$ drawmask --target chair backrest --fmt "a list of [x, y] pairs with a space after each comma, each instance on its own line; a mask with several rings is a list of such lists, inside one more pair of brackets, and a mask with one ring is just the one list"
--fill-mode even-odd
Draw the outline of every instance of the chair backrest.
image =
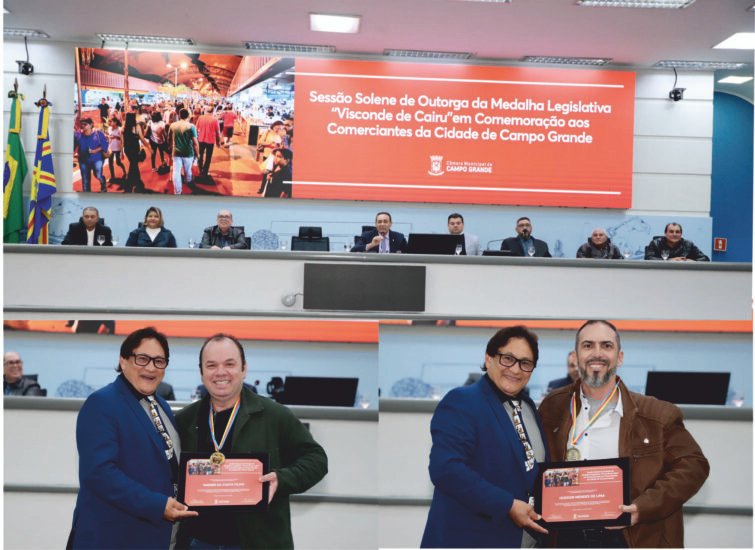
[[322, 238], [322, 228], [315, 226], [299, 226], [299, 237], [312, 239], [317, 238]]
[[329, 237], [312, 238], [312, 239], [293, 236], [291, 238], [291, 251], [320, 251], [327, 252], [330, 250]]
[[362, 233], [376, 230], [376, 226], [372, 225], [362, 225]]
[[266, 229], [261, 229], [254, 232], [251, 237], [251, 249], [256, 250], [277, 250], [279, 246], [279, 239], [278, 235], [271, 231]]

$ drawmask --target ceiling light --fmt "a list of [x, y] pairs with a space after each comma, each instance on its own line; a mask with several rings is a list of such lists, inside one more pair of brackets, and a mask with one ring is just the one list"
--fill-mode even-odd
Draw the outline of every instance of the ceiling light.
[[747, 64], [743, 62], [704, 61], [663, 60], [658, 62], [653, 66], [657, 68], [672, 68], [692, 70], [718, 70], [727, 69], [731, 70], [744, 68]]
[[591, 7], [606, 7], [629, 8], [648, 8], [677, 9], [686, 8], [695, 2], [695, 0], [578, 0], [577, 4], [582, 6]]
[[310, 13], [310, 27], [311, 31], [324, 32], [349, 33], [357, 33], [359, 30], [361, 16], [342, 15], [322, 14]]
[[42, 31], [27, 29], [12, 28], [4, 27], [4, 36], [8, 37], [31, 38], [51, 38], [48, 34]]
[[728, 76], [717, 81], [718, 83], [733, 84], [741, 84], [753, 80], [753, 77], [749, 76], [750, 77], [740, 76]]
[[177, 46], [190, 46], [194, 45], [194, 40], [186, 38], [158, 36], [140, 35], [114, 34], [104, 33], [96, 33], [101, 40], [105, 41], [141, 44], [153, 44]]
[[743, 49], [747, 50], [751, 49], [755, 49], [755, 33], [751, 32], [740, 32], [734, 34], [717, 45], [713, 46], [714, 49]]
[[289, 52], [302, 53], [334, 53], [336, 48], [334, 46], [314, 45], [307, 45], [284, 43], [264, 42], [252, 41], [248, 41], [243, 43], [248, 50], [267, 51]]
[[391, 57], [405, 57], [431, 59], [469, 59], [472, 55], [472, 53], [466, 52], [445, 52], [435, 51], [417, 50], [395, 49], [385, 49], [383, 55]]
[[555, 64], [580, 65], [585, 65], [598, 66], [607, 64], [612, 58], [571, 57], [545, 56], [526, 56], [521, 59], [522, 62], [532, 63]]

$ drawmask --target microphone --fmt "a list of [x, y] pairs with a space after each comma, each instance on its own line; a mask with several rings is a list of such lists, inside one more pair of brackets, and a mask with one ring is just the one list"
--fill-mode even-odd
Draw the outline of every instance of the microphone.
[[[505, 239], [495, 239], [487, 242], [486, 247], [487, 250], [491, 250], [491, 244], [497, 243], [502, 244]], [[500, 247], [501, 246], [497, 247], [500, 248]]]

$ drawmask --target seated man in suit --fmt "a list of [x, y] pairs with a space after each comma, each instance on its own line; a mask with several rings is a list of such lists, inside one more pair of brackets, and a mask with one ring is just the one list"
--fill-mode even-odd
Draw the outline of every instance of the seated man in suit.
[[515, 229], [517, 236], [504, 239], [501, 246], [501, 250], [511, 251], [516, 256], [524, 256], [551, 257], [547, 243], [541, 240], [532, 237], [532, 225], [531, 220], [527, 217], [520, 217], [517, 221]]
[[[111, 229], [100, 222], [99, 214], [97, 208], [91, 206], [83, 208], [82, 216], [78, 222], [69, 225], [69, 229], [61, 244], [66, 245], [99, 246], [113, 246]], [[104, 240], [100, 239], [101, 236]]]
[[403, 233], [391, 231], [392, 221], [390, 213], [386, 212], [380, 212], [376, 215], [375, 224], [377, 229], [364, 232], [361, 236], [360, 242], [355, 245], [350, 251], [354, 252], [402, 253], [406, 248], [407, 242]]
[[482, 253], [478, 236], [464, 232], [464, 220], [462, 215], [458, 213], [453, 213], [448, 216], [447, 222], [449, 234], [456, 235], [464, 235], [465, 243], [465, 254], [470, 256], [475, 255], [481, 255]]
[[247, 249], [247, 244], [243, 228], [233, 226], [233, 222], [232, 213], [226, 209], [218, 211], [217, 220], [217, 225], [205, 228], [201, 243], [199, 248], [224, 249]]
[[36, 379], [36, 375], [30, 376], [24, 375], [23, 370], [23, 361], [18, 353], [14, 351], [9, 351], [4, 353], [4, 395], [25, 396], [43, 396], [47, 394], [41, 388]]
[[675, 261], [710, 261], [710, 258], [706, 255], [691, 241], [682, 238], [682, 225], [673, 222], [666, 225], [665, 230], [665, 236], [655, 238], [645, 247], [645, 260], [663, 260], [667, 259]]
[[579, 379], [579, 372], [576, 361], [576, 352], [572, 349], [567, 355], [567, 375], [564, 377], [549, 381], [546, 391], [548, 393], [558, 388], [570, 385]]

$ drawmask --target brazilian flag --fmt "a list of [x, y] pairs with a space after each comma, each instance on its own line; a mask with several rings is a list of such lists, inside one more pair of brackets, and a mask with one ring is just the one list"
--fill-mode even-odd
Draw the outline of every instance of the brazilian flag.
[[[20, 139], [21, 123], [21, 103], [17, 93], [11, 91], [12, 102], [10, 113], [10, 122], [5, 156], [4, 175], [4, 205], [3, 209], [4, 229], [4, 236], [3, 241], [7, 243], [18, 243], [26, 240], [24, 214], [22, 193], [24, 180], [28, 171], [26, 159]], [[22, 229], [24, 232], [22, 239], [21, 235]]]

